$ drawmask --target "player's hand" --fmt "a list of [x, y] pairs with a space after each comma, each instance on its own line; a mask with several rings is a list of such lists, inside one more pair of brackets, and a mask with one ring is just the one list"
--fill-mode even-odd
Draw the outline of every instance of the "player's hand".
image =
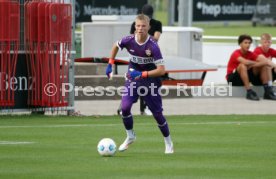
[[126, 76], [127, 76], [128, 79], [133, 80], [137, 80], [141, 78], [146, 78], [148, 77], [148, 73], [147, 71], [141, 72], [133, 69], [129, 69], [129, 70]]
[[127, 78], [131, 80], [137, 80], [141, 78], [142, 72], [134, 70], [129, 70], [127, 74]]
[[108, 79], [112, 79], [112, 64], [108, 64], [108, 66], [106, 68], [106, 74], [108, 78]]
[[110, 58], [108, 62], [108, 65], [106, 69], [106, 74], [109, 80], [112, 80], [113, 73], [112, 72], [112, 66], [115, 62], [114, 59]]

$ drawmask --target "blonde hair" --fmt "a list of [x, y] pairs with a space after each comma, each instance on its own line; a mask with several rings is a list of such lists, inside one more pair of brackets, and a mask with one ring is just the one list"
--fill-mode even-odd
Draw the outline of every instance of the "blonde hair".
[[272, 36], [268, 33], [263, 33], [261, 36], [261, 40], [271, 40], [272, 38]]
[[146, 15], [142, 14], [138, 14], [135, 20], [135, 21], [138, 20], [143, 20], [147, 22], [149, 25], [150, 21], [150, 18]]

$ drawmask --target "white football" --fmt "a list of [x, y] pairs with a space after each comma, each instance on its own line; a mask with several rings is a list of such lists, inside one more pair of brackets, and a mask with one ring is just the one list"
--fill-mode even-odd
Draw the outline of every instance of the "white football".
[[108, 138], [104, 138], [100, 140], [97, 146], [97, 149], [100, 155], [103, 156], [113, 156], [115, 154], [116, 150], [116, 144], [112, 139]]

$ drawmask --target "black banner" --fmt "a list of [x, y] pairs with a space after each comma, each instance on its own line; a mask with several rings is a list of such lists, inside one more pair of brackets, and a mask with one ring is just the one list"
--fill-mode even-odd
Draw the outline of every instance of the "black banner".
[[[6, 95], [5, 93], [4, 98], [6, 100], [12, 101], [12, 93], [14, 93], [14, 99], [15, 105], [10, 107], [4, 106], [0, 106], [0, 112], [2, 108], [3, 109], [27, 109], [28, 107], [27, 103], [28, 97], [28, 89], [29, 91], [31, 87], [32, 86], [28, 87], [29, 82], [32, 81], [31, 77], [28, 77], [27, 67], [26, 56], [25, 54], [18, 54], [18, 60], [17, 60], [15, 76], [10, 76], [6, 73], [0, 71], [0, 77], [1, 81], [0, 86], [1, 91], [2, 89], [6, 91]], [[7, 97], [8, 92], [9, 93], [9, 97]]]
[[14, 85], [15, 97], [15, 106], [12, 108], [17, 109], [26, 109], [31, 107], [27, 105], [28, 96], [28, 91], [31, 90], [32, 86], [28, 86], [28, 84], [31, 80], [32, 82], [32, 78], [28, 76], [27, 67], [27, 59], [25, 54], [18, 54], [18, 58], [16, 68], [16, 74], [13, 80], [14, 81], [15, 81]]
[[76, 17], [76, 22], [91, 22], [91, 16], [94, 15], [135, 15], [139, 13], [144, 4], [147, 4], [147, 0], [141, 0], [137, 1], [129, 0], [83, 0], [77, 0], [75, 9], [76, 9], [75, 13]]
[[[260, 3], [262, 4], [257, 5], [257, 0], [193, 0], [193, 20], [194, 22], [205, 21], [236, 21], [251, 20], [255, 12], [259, 15], [264, 15], [262, 16], [268, 15], [272, 13], [272, 4], [266, 2]], [[176, 0], [175, 15], [175, 20], [177, 23], [178, 19], [178, 0]]]
[[255, 12], [262, 15], [267, 15], [271, 13], [271, 5], [268, 3], [257, 5], [257, 0], [203, 0], [193, 0], [193, 21], [228, 21], [226, 20], [232, 21], [251, 20]]

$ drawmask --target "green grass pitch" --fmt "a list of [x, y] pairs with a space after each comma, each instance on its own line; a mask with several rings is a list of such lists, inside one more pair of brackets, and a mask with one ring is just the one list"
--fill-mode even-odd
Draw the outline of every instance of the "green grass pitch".
[[[178, 178], [208, 178], [212, 179], [237, 178], [259, 179], [264, 178], [274, 178], [276, 174], [276, 116], [264, 115], [252, 115], [196, 116], [167, 116], [175, 149], [175, 154], [165, 156], [163, 138], [152, 117], [135, 116], [135, 129], [137, 137], [136, 142], [131, 145], [127, 151], [121, 153], [117, 152], [114, 157], [101, 157], [97, 152], [96, 147], [99, 140], [105, 137], [109, 137], [114, 139], [118, 147], [125, 138], [125, 132], [119, 116], [104, 117], [29, 116], [1, 116], [0, 121], [0, 178], [73, 178], [88, 178], [97, 179], [101, 178], [128, 179], [138, 178], [145, 179], [150, 178], [163, 179]], [[14, 143], [16, 142], [30, 142], [28, 143]]]

